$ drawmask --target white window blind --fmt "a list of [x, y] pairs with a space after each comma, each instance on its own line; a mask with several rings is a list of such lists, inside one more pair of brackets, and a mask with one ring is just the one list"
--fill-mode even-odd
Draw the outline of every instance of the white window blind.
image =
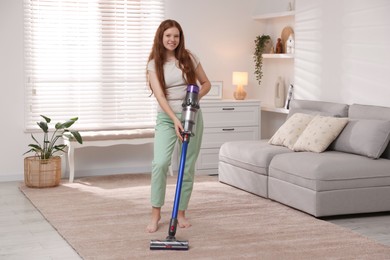
[[80, 117], [74, 128], [86, 130], [99, 129], [117, 129], [151, 127], [155, 125], [156, 105], [155, 99], [150, 94], [145, 75], [148, 56], [150, 52], [155, 32], [164, 16], [163, 0], [24, 0], [25, 89], [25, 120], [26, 130], [37, 129], [36, 122], [41, 120], [40, 114], [50, 117], [54, 122], [67, 120], [72, 117]]

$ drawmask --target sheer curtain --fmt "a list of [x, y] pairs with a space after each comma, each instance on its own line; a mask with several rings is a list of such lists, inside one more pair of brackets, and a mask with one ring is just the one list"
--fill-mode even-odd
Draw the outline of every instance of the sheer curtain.
[[151, 97], [145, 74], [147, 60], [153, 41], [154, 33], [164, 16], [164, 0], [24, 0], [24, 6], [25, 96], [25, 127], [28, 132], [36, 128], [36, 122], [41, 120], [40, 115], [49, 116], [54, 122], [64, 121], [72, 117], [80, 117], [74, 128], [87, 130], [98, 129], [119, 129], [151, 127], [155, 125], [156, 106], [155, 99]]

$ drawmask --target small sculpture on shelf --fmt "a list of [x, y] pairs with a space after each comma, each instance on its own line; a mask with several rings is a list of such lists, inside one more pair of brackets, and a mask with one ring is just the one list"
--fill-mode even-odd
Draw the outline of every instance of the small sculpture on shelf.
[[286, 53], [290, 54], [294, 54], [295, 52], [295, 42], [292, 34], [290, 34], [286, 42]]
[[281, 38], [277, 38], [276, 48], [275, 49], [275, 53], [283, 53], [283, 46], [281, 40]]

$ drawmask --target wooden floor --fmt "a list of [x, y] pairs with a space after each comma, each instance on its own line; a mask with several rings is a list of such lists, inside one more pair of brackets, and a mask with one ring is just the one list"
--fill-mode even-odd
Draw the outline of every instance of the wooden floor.
[[64, 260], [82, 259], [73, 249], [42, 216], [24, 195], [18, 189], [19, 182], [0, 182], [0, 259], [39, 260], [44, 260], [48, 259], [53, 260], [59, 259]]
[[[41, 215], [24, 195], [18, 189], [19, 182], [0, 182], [0, 259], [5, 259], [32, 260], [37, 259], [41, 260], [48, 259], [64, 259], [68, 260], [81, 259], [77, 253], [72, 248]], [[350, 229], [356, 232], [364, 235], [383, 244], [390, 246], [390, 212], [385, 213], [369, 214], [327, 218], [325, 220]]]

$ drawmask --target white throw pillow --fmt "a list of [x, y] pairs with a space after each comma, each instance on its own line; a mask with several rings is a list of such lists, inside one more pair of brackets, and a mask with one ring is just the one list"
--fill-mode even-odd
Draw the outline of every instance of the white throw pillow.
[[296, 142], [293, 148], [294, 151], [306, 151], [317, 152], [319, 153], [325, 151], [330, 144], [334, 141], [341, 132], [345, 126], [348, 122], [348, 118], [341, 118], [321, 116], [317, 115], [310, 122], [306, 128], [300, 136]]
[[315, 116], [301, 113], [296, 113], [290, 117], [277, 131], [271, 138], [268, 143], [274, 145], [284, 146], [290, 148], [288, 149], [293, 149], [295, 143], [298, 139], [301, 134], [305, 129], [309, 123]]

